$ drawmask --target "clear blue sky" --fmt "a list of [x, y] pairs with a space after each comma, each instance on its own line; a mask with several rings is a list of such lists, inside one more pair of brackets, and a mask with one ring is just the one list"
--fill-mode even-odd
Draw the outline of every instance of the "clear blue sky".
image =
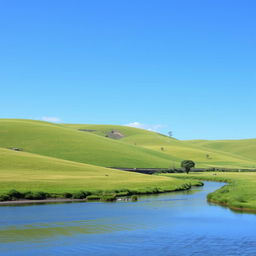
[[252, 138], [256, 136], [256, 1], [240, 0], [192, 0], [73, 0], [40, 0], [36, 1], [18, 0], [0, 0], [0, 118], [24, 118], [54, 120], [69, 123], [125, 124], [133, 123], [137, 126], [154, 129], [164, 133], [171, 129], [175, 137], [182, 139], [215, 139]]

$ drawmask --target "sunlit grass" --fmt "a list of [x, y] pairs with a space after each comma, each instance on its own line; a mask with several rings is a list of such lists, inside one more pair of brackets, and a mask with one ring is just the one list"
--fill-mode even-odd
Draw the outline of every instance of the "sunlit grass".
[[191, 173], [187, 175], [185, 174], [164, 174], [164, 176], [175, 178], [183, 178], [181, 179], [187, 178], [192, 179], [190, 178], [205, 180], [228, 182], [228, 184], [216, 191], [208, 195], [208, 199], [228, 206], [235, 209], [247, 209], [256, 210], [256, 173], [252, 172], [206, 172], [202, 173]]
[[[168, 167], [175, 168], [180, 167], [180, 162], [185, 159], [191, 159], [196, 162], [196, 166], [204, 168], [216, 167], [223, 168], [223, 167], [230, 168], [256, 168], [256, 160], [255, 156], [256, 150], [256, 145], [255, 140], [241, 140], [235, 141], [236, 145], [235, 147], [228, 146], [230, 142], [229, 140], [223, 142], [224, 146], [226, 142], [228, 147], [209, 147], [202, 143], [197, 143], [193, 141], [182, 141], [157, 133], [141, 129], [138, 129], [124, 126], [110, 125], [76, 124], [62, 125], [62, 126], [71, 128], [75, 130], [80, 129], [87, 129], [96, 130], [92, 133], [105, 137], [107, 133], [113, 130], [120, 131], [124, 136], [120, 141], [143, 148], [148, 149], [169, 157], [169, 162]], [[214, 141], [208, 143], [214, 143]]]
[[0, 193], [8, 192], [11, 189], [15, 189], [22, 192], [29, 191], [41, 191], [54, 193], [73, 192], [83, 190], [95, 192], [101, 190], [111, 191], [116, 190], [128, 189], [140, 192], [152, 191], [157, 188], [159, 191], [172, 190], [176, 190], [188, 182], [172, 178], [162, 177], [122, 171], [86, 164], [73, 162], [60, 159], [47, 157], [29, 153], [12, 151], [7, 149], [0, 149]]

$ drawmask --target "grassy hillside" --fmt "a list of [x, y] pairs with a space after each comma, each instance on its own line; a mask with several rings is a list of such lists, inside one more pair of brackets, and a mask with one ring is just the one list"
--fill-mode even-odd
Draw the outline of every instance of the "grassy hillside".
[[200, 146], [211, 150], [212, 149], [221, 151], [225, 152], [229, 152], [238, 155], [245, 157], [245, 158], [255, 160], [256, 158], [256, 139], [245, 139], [241, 140], [218, 140], [214, 141], [200, 140], [188, 141], [194, 145]]
[[[197, 163], [197, 167], [216, 167], [239, 168], [256, 168], [256, 157], [250, 159], [243, 154], [239, 154], [241, 150], [237, 152], [230, 150], [221, 150], [218, 148], [208, 148], [196, 143], [188, 141], [180, 141], [161, 134], [141, 129], [114, 125], [93, 125], [65, 124], [64, 126], [77, 130], [80, 129], [89, 130], [93, 133], [104, 137], [113, 130], [120, 132], [125, 136], [118, 141], [121, 141], [133, 145], [137, 147], [141, 147], [149, 149], [170, 157], [170, 167], [179, 167], [181, 160], [188, 159], [193, 159]], [[252, 149], [251, 155], [253, 155], [254, 150]]]
[[[198, 167], [256, 168], [256, 163], [254, 140], [233, 141], [232, 144], [230, 141], [219, 143], [200, 141], [201, 142], [189, 141], [180, 141], [161, 134], [141, 129], [115, 125], [54, 124], [40, 121], [28, 120], [0, 119], [0, 147], [7, 148], [22, 148], [24, 152], [28, 152], [77, 162], [107, 167], [128, 167], [132, 168], [147, 167], [179, 167], [182, 160], [187, 159], [191, 159], [195, 161]], [[105, 136], [110, 136], [112, 131], [116, 131], [122, 136], [118, 139], [114, 139]]]
[[[210, 167], [215, 166], [220, 167], [251, 168], [256, 166], [254, 140], [226, 141], [209, 142], [205, 141], [180, 141], [157, 133], [131, 127], [107, 125], [85, 125], [55, 124], [46, 122], [30, 120], [0, 119], [0, 194], [6, 192], [11, 189], [15, 189], [21, 192], [30, 191], [40, 191], [52, 193], [74, 193], [80, 190], [85, 190], [96, 194], [98, 190], [105, 191], [122, 190], [127, 189], [139, 192], [170, 191], [182, 188], [187, 188], [190, 181], [160, 176], [153, 176], [127, 172], [111, 169], [104, 167], [178, 167], [182, 159], [192, 159], [196, 162], [198, 167]], [[249, 176], [239, 180], [238, 186], [234, 175], [231, 183], [236, 185], [243, 196], [241, 200], [236, 198], [237, 194], [229, 199], [225, 196], [223, 200], [228, 200], [227, 204], [251, 208], [255, 207], [253, 199], [248, 197], [247, 192], [242, 192], [243, 186], [251, 188], [255, 185], [248, 181], [255, 176]], [[22, 150], [15, 152], [14, 148]]]
[[167, 178], [121, 171], [86, 164], [74, 162], [23, 152], [18, 152], [7, 149], [0, 148], [0, 194], [8, 191], [11, 189], [15, 189], [22, 192], [29, 191], [41, 191], [53, 193], [74, 192], [82, 190], [90, 191], [103, 190], [127, 189], [139, 191], [150, 191], [156, 188], [160, 190], [173, 190], [182, 186], [185, 182], [181, 180]]
[[[88, 124], [61, 124], [62, 126], [72, 128], [76, 130], [80, 129], [81, 130], [85, 129], [86, 130], [91, 130], [91, 133], [99, 135], [105, 137], [107, 133], [112, 131], [113, 130], [117, 130], [121, 132], [126, 137], [128, 137], [136, 135], [155, 134], [157, 134], [150, 131], [142, 129], [124, 126], [118, 125], [106, 125]], [[161, 136], [164, 136], [162, 135], [158, 134]]]
[[87, 132], [80, 131], [60, 125], [44, 122], [28, 120], [0, 119], [0, 147], [8, 148], [13, 147], [21, 148], [26, 152], [34, 153], [78, 162], [91, 164], [108, 167], [167, 167], [170, 165], [170, 161], [178, 161], [180, 160], [162, 153], [128, 144], [124, 142], [110, 139]]
[[236, 210], [251, 211], [256, 212], [256, 200], [255, 196], [256, 192], [256, 173], [243, 173], [227, 172], [221, 173], [215, 172], [217, 173], [190, 173], [189, 175], [183, 174], [169, 174], [163, 175], [168, 177], [183, 178], [181, 179], [187, 178], [191, 179], [192, 178], [197, 179], [217, 181], [228, 182], [229, 184], [224, 186], [216, 191], [208, 195], [208, 200], [216, 202], [225, 205], [231, 208]]

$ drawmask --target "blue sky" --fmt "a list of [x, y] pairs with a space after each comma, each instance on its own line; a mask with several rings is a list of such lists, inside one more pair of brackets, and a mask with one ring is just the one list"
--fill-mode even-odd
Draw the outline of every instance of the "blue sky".
[[1, 0], [0, 5], [0, 118], [22, 118], [41, 119], [71, 123], [128, 124], [165, 133], [169, 130], [173, 131], [174, 137], [181, 139], [224, 139], [255, 138], [256, 124], [256, 19], [255, 15], [256, 1], [216, 0], [123, 0], [77, 0], [73, 1], [59, 0], [22, 1], [18, 0]]

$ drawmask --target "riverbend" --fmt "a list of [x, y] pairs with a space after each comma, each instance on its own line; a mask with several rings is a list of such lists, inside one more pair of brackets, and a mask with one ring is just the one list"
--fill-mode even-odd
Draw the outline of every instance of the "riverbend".
[[86, 203], [53, 204], [20, 206], [10, 206], [0, 207], [0, 255], [10, 256], [29, 255], [125, 255], [169, 255], [173, 256], [188, 255], [221, 255], [225, 256], [232, 255], [254, 256], [256, 251], [256, 234], [255, 230], [256, 220], [256, 215], [250, 214], [236, 213], [226, 208], [207, 202], [207, 194], [221, 187], [223, 183], [205, 182], [205, 187], [196, 187], [189, 191], [170, 193], [140, 197], [138, 202], [126, 202], [104, 203], [100, 202]]

